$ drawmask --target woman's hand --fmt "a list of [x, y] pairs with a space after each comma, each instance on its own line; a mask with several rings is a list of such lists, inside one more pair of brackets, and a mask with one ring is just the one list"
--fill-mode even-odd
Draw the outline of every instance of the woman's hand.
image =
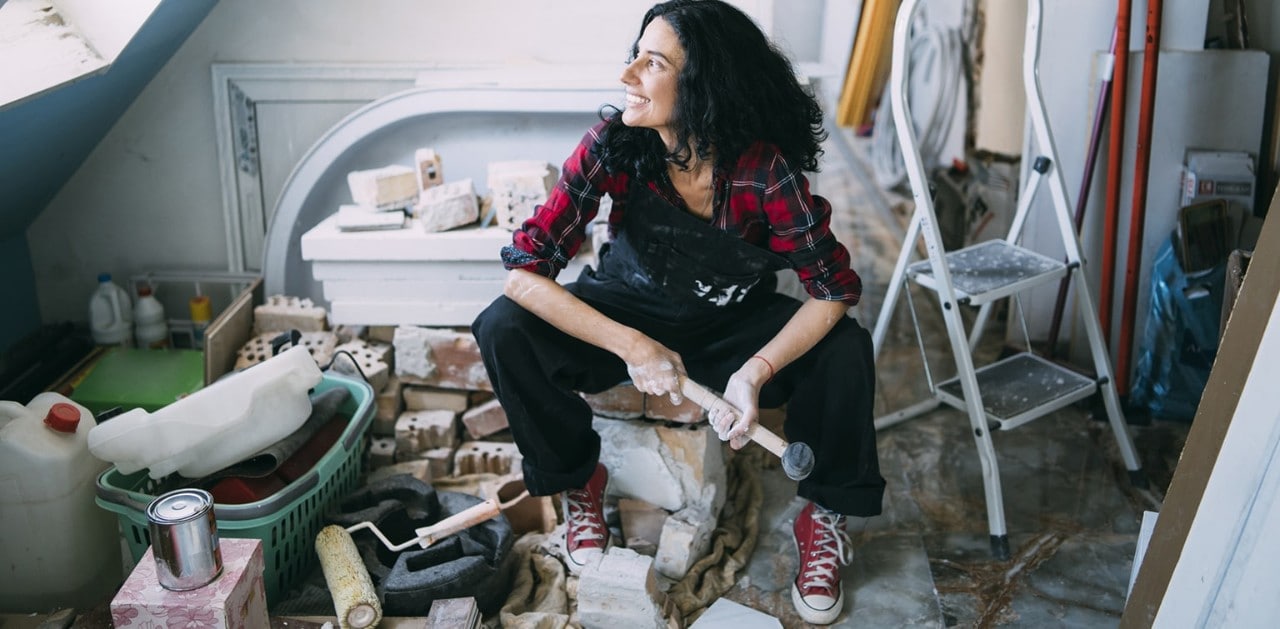
[[686, 373], [681, 357], [677, 353], [645, 336], [635, 342], [624, 357], [628, 373], [635, 388], [644, 393], [654, 395], [668, 395], [673, 405], [682, 403], [681, 382]]
[[760, 369], [759, 361], [749, 359], [746, 363], [730, 377], [726, 385], [724, 400], [740, 411], [736, 417], [708, 418], [721, 440], [729, 440], [731, 449], [738, 450], [750, 440], [748, 434], [758, 421], [758, 402], [760, 389], [768, 379], [769, 373]]

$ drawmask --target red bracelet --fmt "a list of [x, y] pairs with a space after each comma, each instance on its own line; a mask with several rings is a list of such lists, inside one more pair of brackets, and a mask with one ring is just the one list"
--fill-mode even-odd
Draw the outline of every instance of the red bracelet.
[[750, 358], [755, 358], [765, 362], [769, 369], [770, 375], [766, 382], [771, 381], [776, 373], [772, 363], [761, 355], [756, 354]]

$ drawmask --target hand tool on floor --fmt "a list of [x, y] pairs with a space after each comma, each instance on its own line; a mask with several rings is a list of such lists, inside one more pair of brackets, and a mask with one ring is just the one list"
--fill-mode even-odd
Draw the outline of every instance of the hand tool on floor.
[[415, 537], [398, 545], [391, 543], [372, 522], [360, 522], [344, 529], [349, 533], [368, 528], [391, 552], [398, 552], [416, 544], [424, 550], [438, 541], [458, 532], [497, 517], [503, 509], [512, 506], [529, 495], [527, 489], [510, 500], [501, 503], [494, 499], [487, 499], [429, 526], [415, 529]]
[[[780, 457], [784, 473], [793, 480], [801, 480], [807, 477], [812, 471], [814, 463], [814, 456], [811, 448], [803, 442], [788, 443], [783, 439], [756, 422], [747, 433], [748, 437], [774, 454]], [[708, 412], [721, 411], [730, 411], [741, 417], [741, 412], [715, 393], [686, 377], [682, 379], [681, 393]]]

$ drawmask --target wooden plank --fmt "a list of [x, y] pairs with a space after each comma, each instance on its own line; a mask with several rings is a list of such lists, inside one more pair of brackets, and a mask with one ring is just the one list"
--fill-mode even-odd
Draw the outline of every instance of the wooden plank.
[[207, 386], [234, 368], [238, 351], [252, 336], [254, 313], [254, 307], [264, 302], [264, 293], [263, 282], [260, 277], [247, 288], [221, 313], [216, 317], [206, 329], [204, 338], [205, 384]]

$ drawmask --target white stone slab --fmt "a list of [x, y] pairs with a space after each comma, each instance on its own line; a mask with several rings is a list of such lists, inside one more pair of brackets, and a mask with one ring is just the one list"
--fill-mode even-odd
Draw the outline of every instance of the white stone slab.
[[416, 219], [411, 220], [405, 230], [371, 233], [354, 233], [342, 232], [337, 228], [335, 217], [331, 216], [301, 236], [301, 255], [304, 260], [341, 260], [364, 261], [413, 260], [456, 260], [499, 261], [501, 248], [511, 243], [511, 232], [498, 228], [461, 229], [442, 232], [424, 232]]
[[330, 301], [352, 301], [365, 300], [398, 302], [404, 301], [444, 300], [453, 301], [491, 301], [503, 292], [503, 282], [499, 279], [480, 281], [417, 280], [381, 280], [372, 279], [359, 281], [345, 280], [327, 280], [323, 282], [324, 297]]

